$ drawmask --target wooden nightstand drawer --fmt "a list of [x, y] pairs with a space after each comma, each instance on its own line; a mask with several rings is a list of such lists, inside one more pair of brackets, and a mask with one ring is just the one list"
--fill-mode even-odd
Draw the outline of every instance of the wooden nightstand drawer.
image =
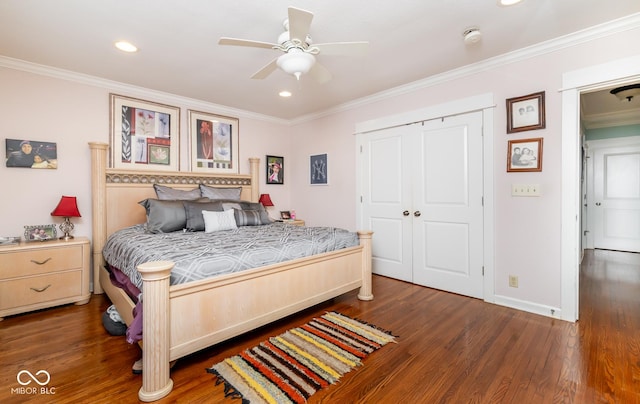
[[3, 246], [0, 250], [0, 322], [6, 316], [68, 303], [85, 304], [90, 300], [90, 244], [88, 239], [84, 237], [77, 237], [70, 240], [51, 240], [43, 242], [22, 242], [17, 245]]
[[73, 269], [80, 269], [83, 265], [83, 254], [82, 245], [75, 245], [63, 247], [53, 247], [47, 248], [45, 244], [39, 244], [41, 248], [27, 249], [9, 254], [2, 254], [0, 250], [0, 278], [5, 279], [23, 276], [44, 274], [62, 270]]
[[53, 301], [71, 297], [80, 296], [82, 292], [82, 270], [55, 273], [48, 275], [24, 277], [10, 280], [0, 281], [0, 310], [5, 310], [17, 307], [33, 305], [39, 303]]

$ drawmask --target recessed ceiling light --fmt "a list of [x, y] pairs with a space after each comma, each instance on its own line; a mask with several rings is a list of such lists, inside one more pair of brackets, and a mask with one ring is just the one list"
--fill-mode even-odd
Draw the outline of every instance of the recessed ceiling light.
[[135, 46], [129, 42], [125, 41], [119, 41], [115, 43], [115, 47], [122, 51], [132, 53], [137, 51], [138, 50], [136, 46]]
[[293, 94], [290, 92], [285, 90], [285, 91], [278, 92], [280, 93], [278, 94], [282, 97], [287, 98], [285, 97], [289, 97]]
[[514, 5], [522, 1], [523, 0], [498, 0], [498, 5], [503, 6], [509, 6]]

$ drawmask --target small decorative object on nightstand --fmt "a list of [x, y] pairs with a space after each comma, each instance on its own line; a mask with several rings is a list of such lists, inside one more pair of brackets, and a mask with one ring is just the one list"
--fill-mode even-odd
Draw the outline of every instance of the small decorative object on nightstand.
[[22, 242], [14, 245], [0, 246], [0, 321], [6, 316], [55, 306], [69, 303], [84, 304], [90, 301], [90, 243], [86, 237], [78, 237], [67, 241], [53, 240], [43, 243], [34, 243]]
[[57, 216], [64, 217], [64, 222], [59, 226], [61, 231], [63, 232], [63, 236], [59, 238], [62, 240], [68, 240], [73, 239], [73, 236], [69, 233], [74, 229], [74, 225], [70, 221], [70, 217], [82, 217], [78, 209], [77, 204], [76, 197], [68, 196], [62, 196], [61, 200], [55, 209], [51, 213], [52, 216]]

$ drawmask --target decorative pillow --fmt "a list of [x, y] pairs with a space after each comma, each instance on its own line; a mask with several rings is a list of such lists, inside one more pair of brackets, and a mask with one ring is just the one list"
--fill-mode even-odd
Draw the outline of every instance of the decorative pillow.
[[147, 217], [146, 230], [150, 233], [166, 233], [181, 230], [186, 227], [186, 215], [183, 201], [148, 199], [138, 202], [146, 209]]
[[265, 208], [261, 203], [257, 203], [242, 201], [241, 204], [243, 210], [254, 210], [258, 212], [260, 217], [260, 224], [264, 225], [266, 224], [270, 224], [273, 222], [269, 216]]
[[205, 210], [202, 212], [205, 224], [205, 232], [207, 233], [219, 231], [223, 230], [227, 230], [236, 229], [237, 227], [234, 215], [234, 210], [230, 209], [222, 212], [212, 211], [207, 211]]
[[183, 204], [186, 215], [186, 228], [190, 231], [205, 231], [205, 224], [202, 212], [205, 210], [210, 211], [218, 211], [222, 212], [224, 210], [220, 202], [206, 202], [184, 201]]
[[262, 225], [260, 214], [257, 210], [242, 210], [234, 209], [234, 214], [237, 227], [244, 226], [253, 226]]
[[239, 202], [226, 202], [218, 201], [222, 203], [223, 210], [234, 209], [242, 210], [243, 209], [242, 206]]
[[240, 201], [241, 195], [242, 187], [223, 188], [213, 187], [202, 184], [199, 185], [200, 188], [201, 196], [210, 198], [211, 199], [224, 199]]
[[153, 186], [156, 193], [158, 199], [163, 200], [193, 200], [198, 199], [202, 197], [201, 192], [199, 188], [195, 188], [190, 190], [185, 190], [173, 188], [166, 186], [155, 184]]

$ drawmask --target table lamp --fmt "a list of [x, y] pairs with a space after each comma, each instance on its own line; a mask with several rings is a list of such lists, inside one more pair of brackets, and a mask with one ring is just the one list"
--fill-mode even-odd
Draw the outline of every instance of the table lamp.
[[65, 217], [63, 223], [59, 226], [61, 231], [63, 232], [63, 236], [59, 238], [62, 240], [69, 240], [75, 238], [69, 233], [73, 230], [74, 226], [70, 221], [70, 217], [82, 217], [78, 209], [77, 204], [76, 197], [68, 196], [62, 196], [60, 201], [55, 209], [51, 213], [52, 217], [53, 216]]
[[266, 208], [269, 207], [274, 206], [269, 194], [260, 194], [259, 201], [259, 202], [265, 207], [265, 211], [266, 209], [268, 214], [268, 210]]

